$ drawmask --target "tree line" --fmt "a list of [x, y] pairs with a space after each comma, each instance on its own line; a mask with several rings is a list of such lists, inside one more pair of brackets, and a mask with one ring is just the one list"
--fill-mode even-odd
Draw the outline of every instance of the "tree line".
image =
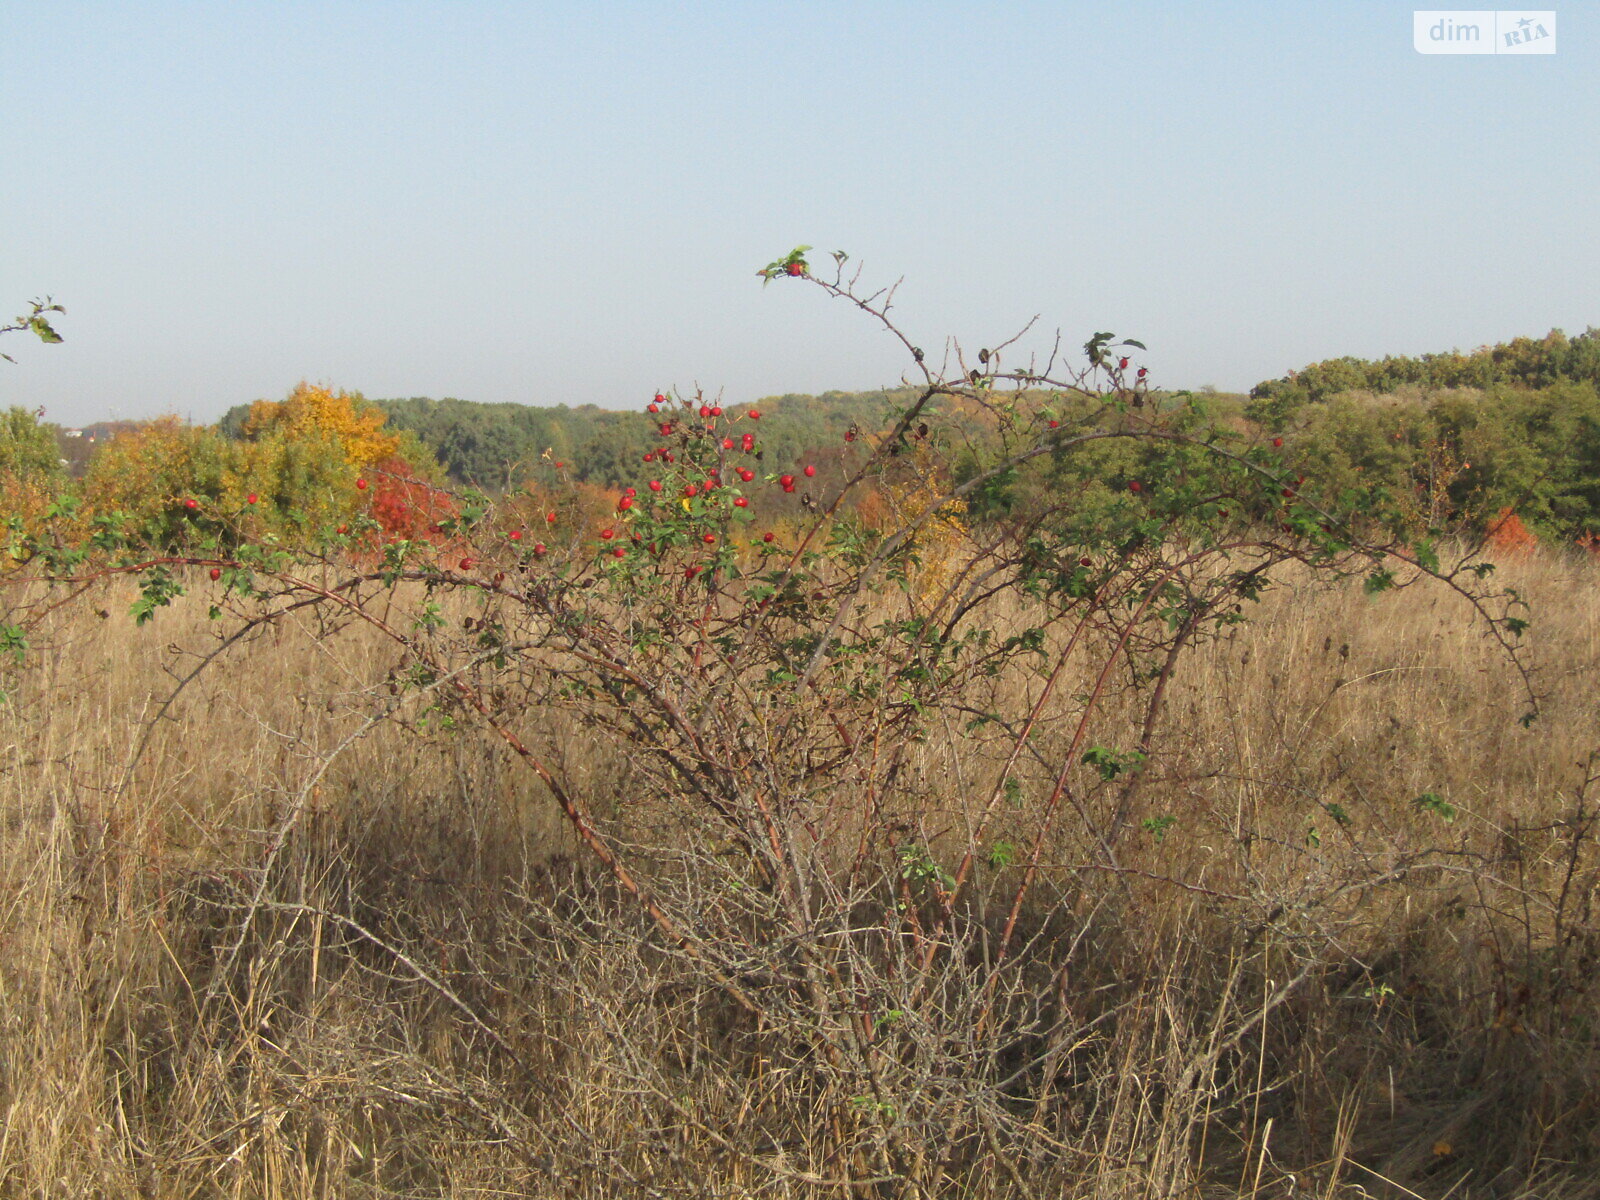
[[[214, 425], [191, 425], [173, 418], [95, 427], [75, 439], [23, 408], [0, 414], [0, 519], [17, 528], [68, 496], [91, 512], [122, 512], [154, 541], [192, 527], [191, 499], [221, 511], [250, 509], [255, 517], [294, 537], [385, 503], [393, 535], [425, 533], [440, 502], [420, 498], [465, 490], [602, 511], [615, 492], [641, 482], [662, 439], [648, 398], [629, 411], [584, 404], [542, 407], [421, 397], [379, 399], [302, 383], [284, 399], [237, 406]], [[1600, 329], [1569, 338], [1559, 330], [1471, 351], [1366, 360], [1350, 357], [1325, 360], [1257, 385], [1248, 395], [1156, 391], [1148, 403], [1185, 406], [1201, 420], [1222, 419], [1280, 446], [1331, 503], [1349, 489], [1382, 488], [1400, 519], [1419, 532], [1481, 532], [1513, 511], [1536, 536], [1568, 543], [1600, 531]], [[915, 393], [906, 389], [783, 395], [729, 407], [729, 413], [760, 410], [759, 464], [774, 473], [814, 464], [823, 490], [851, 440], [878, 436]], [[1128, 440], [1044, 454], [970, 496], [967, 517], [978, 521], [1048, 521], [1056, 497], [1088, 491], [1114, 495], [1132, 480], [1185, 469], [1155, 445]], [[946, 443], [920, 456], [925, 469], [946, 470], [957, 479], [1006, 433], [1004, 418], [992, 415], [944, 424]], [[1068, 415], [1072, 396], [1043, 397]], [[778, 499], [797, 510], [803, 495]]]

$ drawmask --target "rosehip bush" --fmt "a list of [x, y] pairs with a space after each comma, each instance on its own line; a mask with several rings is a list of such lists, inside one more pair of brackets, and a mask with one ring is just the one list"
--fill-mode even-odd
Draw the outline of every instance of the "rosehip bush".
[[[1070, 981], [1078, 873], [1117, 877], [1125, 904], [1199, 889], [1249, 922], [1293, 920], [1244, 865], [1231, 892], [1183, 874], [1128, 866], [1132, 837], [1173, 837], [1166, 808], [1181, 776], [1165, 705], [1190, 650], [1238, 625], [1286, 570], [1379, 591], [1429, 581], [1456, 593], [1516, 666], [1524, 620], [1515, 593], [1488, 590], [1489, 565], [1470, 555], [1445, 562], [1430, 541], [1400, 538], [1395, 507], [1379, 489], [1326, 494], [1275, 445], [1256, 444], [1210, 417], [1203, 398], [1155, 390], [1140, 342], [1095, 332], [1075, 363], [1028, 355], [1019, 336], [972, 353], [955, 341], [935, 360], [889, 317], [892, 291], [862, 291], [839, 252], [831, 278], [814, 270], [801, 246], [759, 274], [851, 305], [904, 347], [913, 400], [848, 437], [824, 468], [767, 454], [757, 413], [662, 391], [637, 416], [652, 445], [633, 488], [609, 498], [604, 525], [520, 513], [509, 522], [486, 497], [455, 498], [430, 510], [448, 550], [421, 536], [392, 539], [368, 567], [347, 553], [377, 522], [341, 523], [292, 548], [223, 539], [179, 557], [146, 558], [112, 531], [67, 549], [44, 534], [12, 550], [42, 580], [71, 590], [116, 573], [140, 578], [142, 621], [186, 586], [209, 586], [232, 637], [310, 609], [373, 629], [391, 647], [381, 682], [459, 728], [474, 726], [502, 742], [543, 785], [578, 845], [646, 924], [639, 971], [658, 988], [718, 997], [736, 1037], [720, 1051], [729, 1081], [762, 1063], [768, 1136], [818, 1148], [806, 1170], [760, 1146], [728, 1148], [777, 1182], [831, 1187], [845, 1176], [878, 1195], [957, 1194], [1004, 1162], [1031, 1178], [1065, 1178], [1078, 1110], [1069, 1081], [1105, 1071], [1091, 989]], [[684, 1105], [675, 1079], [617, 1016], [618, 1094], [725, 1145], [717, 1115]], [[1195, 1048], [1155, 1102], [1185, 1138], [1202, 1089], [1222, 1107], [1248, 1093], [1252, 1079], [1218, 1085], [1221, 1052]], [[1294, 991], [1267, 992], [1234, 975], [1217, 1001], [1217, 1044], [1234, 1047]], [[598, 792], [565, 752], [572, 722], [590, 742], [618, 746], [630, 768], [625, 794]], [[1019, 474], [1045, 460], [1084, 482], [1023, 508], [1011, 502]], [[1309, 918], [1292, 935], [1298, 981], [1341, 951]], [[625, 1011], [577, 971], [551, 983], [597, 1014]], [[1191, 1186], [1189, 1157], [1163, 1142], [1158, 1195]], [[551, 911], [579, 942], [624, 915]], [[4, 623], [21, 641], [44, 601], [16, 599]]]

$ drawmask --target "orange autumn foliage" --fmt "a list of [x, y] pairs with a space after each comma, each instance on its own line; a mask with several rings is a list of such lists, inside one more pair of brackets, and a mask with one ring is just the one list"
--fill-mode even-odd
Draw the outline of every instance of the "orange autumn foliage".
[[1501, 510], [1488, 527], [1487, 543], [1492, 549], [1503, 555], [1521, 555], [1532, 551], [1537, 544], [1538, 539], [1524, 524], [1512, 508], [1508, 507]]
[[438, 523], [457, 515], [457, 506], [449, 494], [418, 476], [409, 462], [396, 454], [374, 465], [375, 482], [369, 512], [380, 527], [384, 541], [411, 540], [437, 543], [442, 540], [437, 531]]

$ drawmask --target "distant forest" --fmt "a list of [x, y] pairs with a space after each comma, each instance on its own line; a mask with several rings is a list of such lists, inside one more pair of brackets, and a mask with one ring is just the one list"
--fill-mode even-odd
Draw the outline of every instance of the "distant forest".
[[[408, 398], [375, 401], [395, 427], [411, 430], [431, 449], [452, 479], [493, 491], [515, 486], [543, 462], [562, 461], [574, 479], [604, 487], [620, 487], [637, 481], [643, 455], [656, 445], [655, 423], [639, 411], [610, 411], [596, 406], [537, 408], [508, 403], [483, 404], [455, 399]], [[913, 393], [880, 391], [853, 393], [831, 391], [818, 396], [787, 395], [729, 408], [733, 414], [755, 406], [762, 414], [760, 432], [765, 454], [774, 462], [792, 462], [821, 448], [839, 444], [849, 427], [877, 428], [891, 402], [908, 400]]]

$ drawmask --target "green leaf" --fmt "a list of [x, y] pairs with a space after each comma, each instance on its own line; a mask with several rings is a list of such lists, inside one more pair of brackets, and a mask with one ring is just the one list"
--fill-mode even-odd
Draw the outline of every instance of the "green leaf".
[[1017, 848], [1014, 843], [1007, 841], [998, 841], [992, 847], [987, 856], [988, 865], [994, 869], [1002, 869], [1012, 864], [1016, 860]]
[[12, 624], [0, 624], [0, 654], [8, 655], [19, 663], [23, 660], [27, 647], [25, 631], [19, 626]]
[[1168, 832], [1177, 822], [1177, 817], [1170, 815], [1163, 815], [1144, 819], [1140, 826], [1143, 831], [1151, 834], [1158, 843], [1163, 841]]
[[1421, 811], [1433, 813], [1447, 823], [1453, 822], [1457, 811], [1455, 807], [1438, 794], [1433, 792], [1425, 792], [1417, 797], [1412, 803], [1414, 807]]
[[1139, 751], [1122, 753], [1106, 747], [1096, 746], [1086, 751], [1080, 761], [1084, 765], [1094, 767], [1105, 781], [1111, 781], [1125, 771], [1138, 771], [1144, 764], [1147, 755]]
[[141, 595], [129, 608], [137, 626], [142, 626], [152, 619], [157, 608], [169, 605], [173, 599], [184, 594], [184, 590], [164, 567], [151, 568], [140, 581]]

